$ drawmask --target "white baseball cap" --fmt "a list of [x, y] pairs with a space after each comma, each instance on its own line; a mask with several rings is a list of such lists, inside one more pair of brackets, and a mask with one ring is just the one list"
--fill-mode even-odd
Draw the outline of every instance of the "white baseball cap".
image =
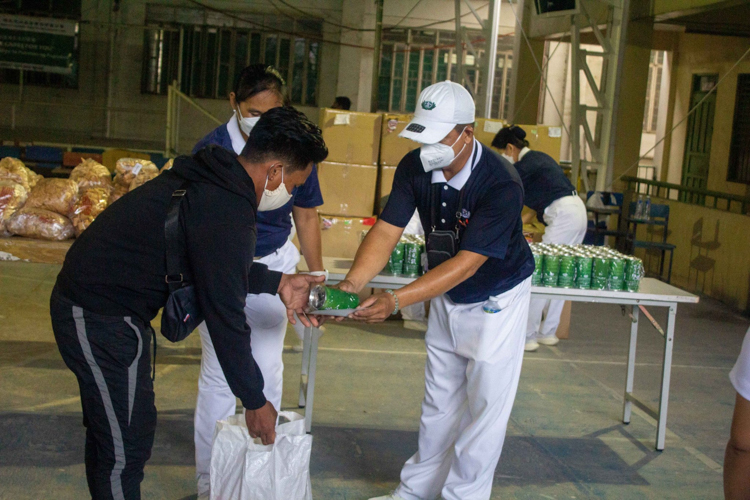
[[472, 96], [462, 85], [446, 80], [446, 81], [434, 84], [426, 88], [421, 92], [414, 117], [411, 121], [398, 136], [424, 144], [435, 144], [444, 139], [457, 124], [473, 124], [475, 120], [475, 105]]

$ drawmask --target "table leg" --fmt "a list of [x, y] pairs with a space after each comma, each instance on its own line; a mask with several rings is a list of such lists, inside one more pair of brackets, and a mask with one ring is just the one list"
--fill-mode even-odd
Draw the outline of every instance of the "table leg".
[[310, 434], [312, 421], [314, 396], [318, 349], [318, 342], [323, 333], [318, 329], [316, 328], [311, 331], [311, 338], [309, 358], [309, 367], [306, 397], [305, 420], [306, 430]]
[[677, 305], [676, 303], [669, 306], [668, 320], [665, 341], [662, 377], [658, 417], [658, 423], [656, 441], [656, 450], [661, 451], [665, 448], [666, 425], [667, 419], [669, 394], [674, 334]]
[[623, 423], [629, 424], [631, 419], [632, 403], [629, 397], [633, 391], [637, 340], [640, 309], [636, 306], [631, 306], [631, 316], [632, 314], [630, 337], [628, 358], [623, 411]]
[[299, 404], [299, 408], [304, 408], [306, 404], [306, 396], [308, 381], [308, 376], [312, 338], [313, 326], [305, 327], [304, 334], [302, 359], [300, 383]]

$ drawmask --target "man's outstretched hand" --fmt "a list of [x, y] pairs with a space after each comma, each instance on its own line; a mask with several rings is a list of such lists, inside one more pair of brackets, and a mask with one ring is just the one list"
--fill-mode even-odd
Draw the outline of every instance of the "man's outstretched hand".
[[253, 438], [260, 438], [263, 445], [274, 444], [276, 435], [275, 429], [277, 416], [277, 411], [270, 402], [266, 402], [264, 406], [254, 410], [245, 410], [245, 419], [249, 434]]
[[278, 294], [287, 309], [287, 316], [291, 324], [297, 324], [294, 315], [295, 312], [304, 326], [319, 326], [318, 320], [314, 318], [310, 318], [304, 313], [308, 305], [310, 289], [318, 284], [322, 284], [325, 280], [325, 276], [317, 276], [302, 274], [291, 275], [283, 274], [278, 289]]

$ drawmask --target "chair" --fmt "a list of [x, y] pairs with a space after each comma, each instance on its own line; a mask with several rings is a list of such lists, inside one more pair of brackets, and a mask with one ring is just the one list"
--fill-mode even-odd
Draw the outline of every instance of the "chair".
[[46, 169], [51, 170], [61, 166], [63, 159], [63, 150], [55, 147], [41, 146], [26, 146], [23, 161], [30, 167], [35, 167], [41, 169]]
[[[631, 201], [629, 209], [629, 219], [628, 223], [633, 225], [632, 233], [628, 233], [628, 241], [630, 245], [630, 253], [634, 254], [636, 248], [641, 248], [655, 250], [660, 252], [659, 279], [662, 279], [666, 252], [670, 252], [670, 258], [667, 278], [666, 283], [671, 283], [671, 277], [673, 258], [673, 253], [676, 246], [673, 244], [667, 243], [670, 206], [666, 204], [652, 204], [650, 210], [650, 219], [647, 221], [633, 218], [635, 214], [637, 203]], [[637, 240], [637, 224], [647, 224], [651, 226], [662, 226], [662, 236], [661, 241], [645, 240]]]
[[[621, 236], [620, 230], [609, 230], [607, 220], [599, 220], [599, 213], [594, 213], [594, 220], [588, 220], [587, 231], [583, 243], [588, 245], [603, 246], [605, 243], [605, 236], [613, 236], [617, 238]], [[622, 207], [623, 201], [623, 193], [607, 192], [600, 192], [602, 202], [605, 207]], [[595, 193], [595, 191], [588, 191], [586, 198], [587, 202]]]
[[21, 148], [14, 146], [4, 146], [0, 145], [0, 159], [7, 157], [13, 157], [11, 158], [21, 159]]

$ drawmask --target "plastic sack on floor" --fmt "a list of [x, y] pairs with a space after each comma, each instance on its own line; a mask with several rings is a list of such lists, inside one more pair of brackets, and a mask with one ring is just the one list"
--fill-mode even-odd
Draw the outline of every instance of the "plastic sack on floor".
[[42, 177], [29, 169], [19, 160], [15, 158], [7, 157], [0, 160], [0, 180], [9, 180], [20, 184], [28, 191], [37, 184], [37, 183]]
[[82, 160], [80, 164], [74, 168], [70, 175], [70, 180], [74, 181], [78, 184], [80, 193], [90, 189], [101, 188], [112, 189], [112, 178], [108, 169], [94, 160], [88, 158]]
[[252, 439], [249, 435], [243, 414], [230, 416], [226, 421], [217, 422], [213, 443], [210, 468], [211, 500], [312, 500], [309, 472], [312, 436], [306, 435], [304, 417], [294, 412], [279, 412], [279, 421], [284, 423], [277, 424], [275, 445], [262, 446], [260, 439]]
[[109, 188], [88, 188], [79, 198], [72, 208], [69, 217], [74, 227], [76, 238], [94, 221], [94, 219], [106, 209], [109, 203], [110, 196], [110, 192]]
[[131, 183], [139, 176], [145, 176], [150, 179], [158, 175], [159, 171], [155, 164], [148, 160], [129, 158], [122, 158], [117, 161], [115, 169], [116, 173], [114, 183], [130, 188]]
[[72, 238], [74, 235], [74, 229], [72, 224], [68, 218], [54, 212], [42, 209], [24, 207], [13, 214], [8, 221], [6, 225], [8, 231], [15, 235], [48, 240], [60, 241]]
[[27, 190], [20, 184], [10, 181], [0, 179], [0, 236], [6, 237], [12, 235], [6, 229], [6, 223], [10, 218], [26, 201], [28, 194]]
[[79, 192], [78, 183], [69, 179], [51, 178], [47, 178], [39, 181], [31, 191], [25, 205], [25, 208], [35, 208], [52, 211], [62, 215], [67, 216], [73, 206], [77, 201]]

